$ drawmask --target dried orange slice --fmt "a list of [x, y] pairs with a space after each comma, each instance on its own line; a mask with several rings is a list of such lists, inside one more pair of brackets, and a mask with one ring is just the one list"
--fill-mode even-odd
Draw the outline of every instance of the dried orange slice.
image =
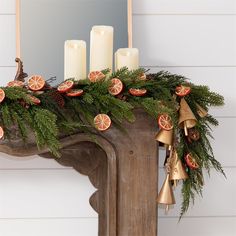
[[88, 77], [91, 82], [96, 82], [100, 81], [105, 78], [105, 75], [100, 71], [93, 71], [89, 73]]
[[169, 130], [173, 129], [173, 126], [171, 118], [168, 114], [163, 114], [159, 116], [158, 119], [158, 123], [160, 128], [168, 131]]
[[115, 96], [120, 94], [122, 92], [123, 88], [123, 84], [121, 80], [116, 78], [112, 78], [114, 79], [111, 79], [111, 84], [108, 89], [108, 90], [110, 94]]
[[94, 122], [95, 128], [99, 130], [100, 131], [104, 131], [108, 129], [111, 125], [111, 120], [109, 116], [105, 114], [100, 114], [98, 115], [94, 118]]
[[187, 166], [191, 169], [198, 169], [199, 167], [199, 166], [195, 159], [190, 152], [189, 155], [188, 153], [185, 157], [185, 159]]
[[39, 105], [41, 103], [40, 99], [39, 99], [36, 97], [29, 94], [27, 96], [35, 105]]
[[139, 77], [140, 80], [146, 80], [147, 78], [146, 74], [145, 73], [141, 73]]
[[179, 85], [181, 86], [176, 87], [175, 93], [177, 93], [175, 94], [181, 97], [188, 95], [191, 91], [191, 88], [187, 86]]
[[129, 93], [134, 96], [144, 96], [147, 92], [147, 90], [145, 89], [135, 89], [131, 88], [130, 90], [129, 88]]
[[0, 140], [3, 139], [4, 135], [4, 131], [2, 127], [0, 125]]
[[15, 80], [13, 81], [8, 82], [7, 87], [23, 87], [24, 86], [24, 82]]
[[5, 94], [4, 90], [0, 88], [0, 104], [5, 98]]
[[74, 86], [74, 82], [71, 80], [67, 80], [63, 82], [58, 86], [57, 90], [61, 93], [64, 93], [68, 91]]
[[38, 91], [44, 88], [46, 82], [45, 81], [43, 77], [39, 75], [34, 75], [30, 77], [28, 81], [28, 86], [30, 90], [34, 91]]
[[81, 89], [72, 89], [70, 90], [65, 94], [70, 97], [74, 97], [81, 96], [82, 95], [84, 91]]

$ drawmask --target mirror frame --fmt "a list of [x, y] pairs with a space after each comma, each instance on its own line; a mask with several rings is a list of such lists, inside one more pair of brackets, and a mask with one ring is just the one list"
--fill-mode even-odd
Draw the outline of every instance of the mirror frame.
[[[15, 0], [16, 2], [16, 56], [17, 58], [21, 58], [21, 49], [20, 45], [21, 39], [21, 34], [20, 17], [20, 6], [21, 0]], [[133, 30], [132, 13], [132, 0], [127, 0], [127, 4], [128, 24], [128, 47], [131, 48], [132, 48], [132, 44], [133, 40], [132, 36], [133, 34]]]

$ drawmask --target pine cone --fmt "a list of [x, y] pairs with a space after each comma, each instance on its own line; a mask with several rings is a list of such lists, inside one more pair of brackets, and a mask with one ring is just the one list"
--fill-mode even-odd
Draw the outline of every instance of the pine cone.
[[62, 95], [56, 90], [53, 91], [49, 93], [48, 92], [48, 96], [49, 96], [57, 103], [59, 107], [63, 108], [65, 104], [65, 101]]

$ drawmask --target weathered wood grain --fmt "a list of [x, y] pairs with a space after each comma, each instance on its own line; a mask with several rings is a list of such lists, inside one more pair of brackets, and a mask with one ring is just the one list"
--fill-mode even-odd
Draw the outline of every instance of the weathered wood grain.
[[[154, 139], [157, 128], [155, 120], [151, 119], [143, 110], [135, 110], [136, 120], [133, 124], [124, 121], [123, 127], [128, 131], [126, 133], [112, 127], [106, 132], [97, 134], [93, 136], [81, 133], [70, 136], [61, 139], [61, 158], [54, 159], [62, 165], [72, 167], [79, 172], [88, 176], [92, 184], [97, 190], [89, 199], [91, 205], [98, 214], [99, 218], [99, 236], [157, 236], [157, 209], [156, 200], [157, 192], [158, 158], [157, 152], [158, 148], [156, 141]], [[6, 140], [0, 143], [0, 151], [12, 155], [19, 157], [37, 154], [45, 158], [54, 158], [47, 149], [38, 150], [32, 136], [31, 142], [25, 145], [17, 139], [10, 143]]]

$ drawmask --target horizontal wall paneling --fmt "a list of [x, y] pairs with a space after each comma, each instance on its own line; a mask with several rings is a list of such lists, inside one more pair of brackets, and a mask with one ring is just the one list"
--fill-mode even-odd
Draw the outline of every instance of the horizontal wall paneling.
[[146, 66], [208, 66], [236, 66], [236, 47], [235, 43], [236, 39], [236, 16], [227, 16], [223, 17], [219, 16], [164, 16], [138, 16], [138, 15], [133, 18], [134, 24], [134, 46], [140, 49], [141, 59], [141, 65]]
[[61, 218], [49, 219], [0, 219], [0, 235], [3, 236], [97, 236], [97, 231], [98, 220], [95, 218]]
[[173, 219], [160, 219], [159, 222], [158, 235], [163, 236], [177, 235], [178, 236], [185, 236], [189, 235], [194, 236], [235, 236], [236, 234], [236, 217], [229, 218], [223, 217], [217, 217], [208, 218], [203, 217], [199, 218], [192, 218], [182, 219], [180, 223], [178, 223], [178, 219], [177, 218]]
[[15, 4], [16, 0], [0, 0], [0, 14], [15, 14]]
[[236, 4], [235, 0], [173, 0], [147, 0], [143, 1], [137, 0], [133, 0], [134, 10], [133, 9], [134, 14], [236, 14]]
[[15, 16], [7, 15], [0, 15], [0, 62], [0, 67], [13, 66], [15, 66], [16, 45], [15, 22]]
[[61, 217], [97, 217], [97, 213], [89, 206], [89, 197], [96, 191], [86, 176], [82, 176], [78, 172], [68, 169], [64, 170], [0, 170], [0, 218], [26, 218]]

